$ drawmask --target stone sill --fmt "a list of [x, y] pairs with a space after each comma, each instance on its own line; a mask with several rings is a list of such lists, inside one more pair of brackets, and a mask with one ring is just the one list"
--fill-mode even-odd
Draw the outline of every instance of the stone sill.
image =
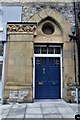
[[5, 84], [8, 86], [31, 86], [33, 85], [29, 83], [25, 83], [15, 82], [9, 82]]
[[8, 34], [12, 35], [19, 34], [23, 34], [34, 35], [33, 32], [9, 32], [6, 34], [10, 35]]

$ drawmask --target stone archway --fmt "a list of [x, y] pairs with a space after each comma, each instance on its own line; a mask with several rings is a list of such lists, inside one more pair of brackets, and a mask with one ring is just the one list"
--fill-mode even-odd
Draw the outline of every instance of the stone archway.
[[[73, 100], [73, 96], [71, 94], [73, 90], [74, 88], [75, 90], [75, 86], [74, 62], [74, 49], [73, 42], [70, 42], [69, 39], [68, 35], [69, 35], [71, 31], [71, 27], [70, 23], [66, 20], [65, 19], [58, 11], [48, 8], [46, 9], [42, 9], [44, 10], [40, 11], [30, 18], [27, 22], [28, 23], [20, 24], [22, 23], [16, 24], [14, 23], [10, 25], [8, 25], [8, 31], [7, 29], [8, 35], [8, 40], [6, 50], [7, 59], [6, 64], [6, 68], [7, 70], [5, 76], [5, 86], [4, 99], [8, 99], [11, 97], [16, 98], [15, 96], [11, 96], [13, 95], [17, 93], [17, 92], [21, 94], [25, 92], [25, 97], [24, 95], [23, 101], [29, 102], [33, 100], [33, 94], [32, 96], [33, 88], [32, 90], [33, 78], [33, 73], [32, 69], [33, 65], [33, 61], [32, 59], [34, 55], [33, 52], [33, 47], [35, 42], [40, 43], [56, 43], [61, 44], [63, 45], [62, 60], [62, 76], [61, 76], [63, 80], [62, 84], [63, 86], [62, 90], [63, 96], [61, 97], [67, 101], [72, 100]], [[56, 33], [49, 36], [48, 37], [41, 32], [40, 25], [48, 19], [51, 18], [53, 23], [58, 31], [54, 32]], [[60, 34], [55, 34], [58, 32]], [[37, 27], [34, 26], [35, 24]], [[35, 23], [36, 21], [37, 25]], [[70, 84], [71, 86], [68, 85]], [[42, 42], [41, 40], [42, 38]], [[27, 93], [28, 91], [28, 95]], [[36, 29], [37, 28], [37, 31]], [[14, 102], [14, 99], [13, 100]]]
[[[54, 10], [50, 8], [45, 8], [47, 9], [44, 9], [38, 12], [31, 17], [28, 21], [29, 22], [37, 22], [38, 23], [44, 19], [48, 17], [49, 17], [53, 18], [56, 22], [61, 28], [62, 32], [63, 30], [63, 35], [67, 36], [68, 35], [70, 34], [71, 30], [71, 26], [69, 22], [65, 19], [65, 17], [56, 10]], [[66, 29], [65, 30], [65, 28], [66, 28]]]
[[[62, 34], [61, 32], [61, 39], [60, 39], [58, 38], [60, 38], [60, 37], [59, 37], [56, 38], [53, 43], [57, 43], [55, 41], [56, 39], [59, 39], [59, 40], [58, 42], [60, 43], [61, 42], [62, 44], [63, 42], [63, 61], [62, 65], [63, 63], [62, 68], [63, 68], [62, 70], [63, 88], [63, 98], [67, 100], [67, 101], [71, 100], [74, 101], [71, 94], [71, 90], [72, 91], [76, 88], [74, 87], [75, 85], [75, 75], [74, 70], [75, 72], [74, 67], [74, 49], [73, 42], [70, 42], [69, 39], [68, 35], [71, 34], [71, 25], [65, 18], [65, 17], [56, 10], [54, 10], [50, 8], [45, 8], [47, 9], [44, 9], [38, 12], [29, 19], [28, 22], [37, 22], [38, 24], [38, 26], [41, 21], [45, 21], [45, 20], [47, 17], [51, 17], [55, 22], [56, 24], [62, 32]], [[38, 42], [40, 42], [40, 40], [39, 39], [39, 35], [35, 38], [38, 40], [39, 40]], [[55, 37], [54, 35], [51, 37]], [[71, 84], [71, 86], [68, 85]], [[61, 40], [62, 39], [62, 42], [61, 41]], [[48, 42], [49, 44], [49, 41]]]

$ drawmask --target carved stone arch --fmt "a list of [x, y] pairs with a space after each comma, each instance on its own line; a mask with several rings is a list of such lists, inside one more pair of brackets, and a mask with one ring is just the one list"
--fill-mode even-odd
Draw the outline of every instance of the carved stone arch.
[[34, 15], [27, 21], [32, 22], [37, 22], [38, 23], [44, 19], [48, 17], [52, 17], [50, 18], [54, 19], [55, 22], [56, 20], [57, 25], [59, 25], [61, 30], [63, 34], [63, 36], [67, 36], [66, 37], [71, 33], [71, 25], [65, 18], [65, 17], [56, 10], [54, 10], [50, 8], [45, 8], [47, 9], [44, 9], [38, 12]]
[[[70, 89], [68, 85], [69, 85], [69, 80], [72, 86], [71, 87], [75, 84], [75, 75], [74, 70], [75, 72], [74, 67], [74, 46], [73, 42], [68, 39], [70, 39], [68, 35], [71, 34], [71, 25], [65, 18], [61, 13], [56, 10], [49, 8], [45, 8], [47, 9], [44, 9], [40, 11], [39, 11], [28, 20], [28, 22], [37, 22], [39, 26], [39, 23], [49, 17], [53, 19], [56, 23], [56, 25], [60, 26], [59, 28], [61, 29], [62, 33], [61, 35], [63, 36], [56, 36], [56, 39], [55, 36], [52, 36], [52, 40], [50, 35], [50, 37], [46, 37], [48, 36], [44, 37], [44, 34], [42, 37], [44, 38], [41, 38], [41, 36], [35, 37], [35, 39], [37, 38], [36, 42], [37, 41], [38, 43], [54, 43], [58, 44], [56, 43], [60, 44], [59, 43], [63, 45], [63, 49], [62, 47], [63, 52], [62, 57], [63, 57], [62, 64], [62, 69], [63, 73], [62, 74], [62, 78], [64, 82], [63, 81], [62, 86], [64, 86], [64, 88], [62, 88], [62, 93], [63, 93], [62, 97], [65, 99], [67, 100], [65, 101], [69, 101], [69, 100], [71, 96], [69, 96], [67, 95], [71, 93], [71, 89], [69, 92], [69, 88]], [[46, 39], [46, 40], [43, 39], [47, 38]], [[50, 41], [51, 38], [51, 42]], [[74, 88], [75, 90], [75, 87]]]

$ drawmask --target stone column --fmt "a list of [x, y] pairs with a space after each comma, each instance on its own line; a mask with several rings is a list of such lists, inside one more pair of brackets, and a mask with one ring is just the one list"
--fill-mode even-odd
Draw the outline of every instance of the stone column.
[[33, 65], [32, 61], [33, 57], [33, 39], [35, 31], [35, 27], [36, 28], [34, 25], [30, 26], [29, 24], [29, 26], [24, 24], [20, 24], [16, 25], [8, 25], [8, 34], [7, 47], [7, 51], [5, 52], [7, 52], [6, 56], [7, 54], [6, 65], [6, 69], [5, 73], [6, 71], [5, 82], [5, 89], [4, 100], [12, 101], [25, 102], [32, 102], [32, 73]]

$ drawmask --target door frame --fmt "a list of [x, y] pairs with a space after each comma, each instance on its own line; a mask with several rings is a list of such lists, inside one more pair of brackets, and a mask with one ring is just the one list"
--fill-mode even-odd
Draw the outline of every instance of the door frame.
[[63, 82], [62, 71], [62, 51], [61, 49], [61, 54], [34, 54], [33, 59], [33, 99], [35, 99], [35, 58], [38, 57], [60, 57], [60, 69], [61, 73], [60, 71], [61, 81], [61, 92], [60, 90], [61, 96], [61, 100], [63, 97], [62, 93], [63, 89], [62, 91], [63, 86]]
[[[2, 75], [1, 75], [1, 81], [0, 81], [0, 104], [2, 99]], [[0, 62], [2, 62], [2, 70], [3, 70], [3, 56], [0, 56]], [[2, 71], [1, 71], [2, 72]], [[2, 73], [1, 74], [2, 74]]]
[[3, 52], [3, 56], [0, 56], [0, 61], [2, 61], [2, 73], [1, 86], [1, 99], [0, 103], [3, 104], [4, 92], [4, 88], [5, 76], [5, 68], [6, 56], [6, 42], [4, 42]]

